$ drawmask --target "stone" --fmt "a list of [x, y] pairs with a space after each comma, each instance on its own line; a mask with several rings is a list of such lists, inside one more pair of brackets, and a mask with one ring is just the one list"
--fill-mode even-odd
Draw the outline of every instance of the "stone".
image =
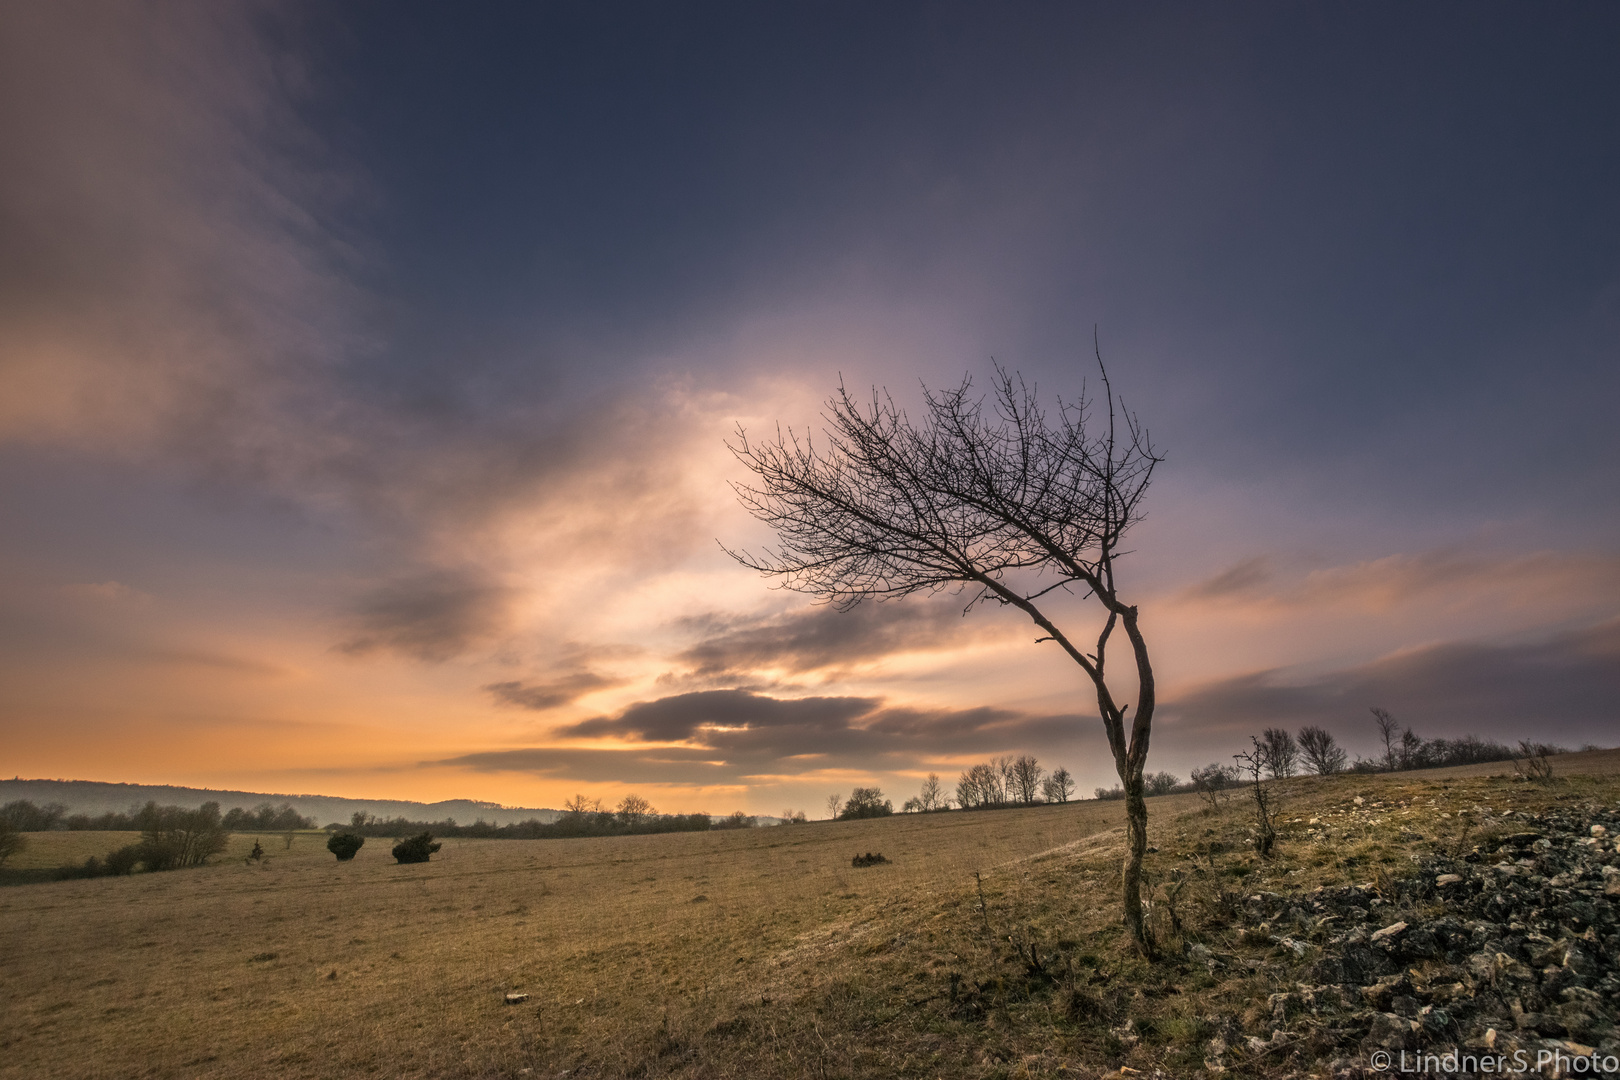
[[1392, 924], [1372, 933], [1370, 940], [1374, 942], [1384, 942], [1392, 939], [1407, 929], [1408, 924], [1403, 921]]

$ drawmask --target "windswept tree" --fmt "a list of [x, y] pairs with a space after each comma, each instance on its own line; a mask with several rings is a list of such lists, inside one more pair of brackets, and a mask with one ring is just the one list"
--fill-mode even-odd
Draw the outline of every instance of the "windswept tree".
[[1374, 718], [1379, 734], [1384, 746], [1384, 762], [1387, 770], [1395, 771], [1397, 764], [1400, 724], [1390, 712], [1380, 707], [1371, 707], [1370, 711]]
[[[735, 488], [743, 505], [777, 532], [778, 546], [760, 553], [726, 550], [739, 562], [845, 611], [864, 601], [967, 590], [966, 611], [987, 600], [1022, 612], [1084, 672], [1091, 684], [1126, 800], [1129, 845], [1122, 878], [1124, 921], [1140, 950], [1154, 952], [1143, 922], [1140, 882], [1147, 833], [1143, 786], [1155, 701], [1154, 676], [1137, 609], [1121, 596], [1115, 570], [1126, 534], [1142, 517], [1142, 504], [1159, 459], [1141, 423], [1117, 403], [1103, 370], [1104, 400], [1095, 426], [1090, 401], [1059, 402], [1053, 415], [1042, 410], [1035, 390], [998, 365], [991, 404], [975, 393], [970, 378], [946, 393], [925, 391], [925, 416], [916, 423], [885, 393], [862, 404], [842, 385], [827, 405], [825, 442], [790, 430], [756, 442], [740, 428], [730, 450], [757, 478]], [[1054, 592], [1079, 594], [1094, 603], [1093, 644], [1059, 629], [1044, 600]], [[1124, 681], [1112, 672], [1109, 644], [1122, 631], [1129, 651]], [[1121, 695], [1135, 689], [1134, 709]]]
[[1069, 771], [1065, 767], [1059, 766], [1042, 782], [1042, 792], [1044, 800], [1049, 803], [1067, 803], [1075, 791], [1075, 782]]
[[1299, 754], [1299, 750], [1291, 733], [1283, 728], [1267, 728], [1261, 737], [1260, 744], [1264, 752], [1265, 763], [1271, 777], [1279, 779], [1292, 777], [1296, 771]]
[[1325, 729], [1317, 726], [1305, 726], [1299, 733], [1298, 742], [1301, 753], [1309, 767], [1318, 775], [1329, 775], [1342, 771], [1347, 763], [1347, 753], [1337, 744], [1333, 735]]

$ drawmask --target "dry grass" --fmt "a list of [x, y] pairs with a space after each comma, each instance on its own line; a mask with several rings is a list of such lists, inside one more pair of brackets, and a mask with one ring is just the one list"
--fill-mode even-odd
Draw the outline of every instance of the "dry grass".
[[[0, 889], [0, 1077], [470, 1076], [930, 1076], [1096, 1075], [1121, 1065], [1185, 1075], [1200, 1064], [1209, 1015], [1234, 1015], [1273, 989], [1254, 971], [1216, 977], [1176, 960], [1149, 967], [1123, 950], [1116, 919], [1121, 804], [1085, 803], [990, 813], [957, 813], [716, 833], [563, 841], [449, 841], [429, 865], [395, 866], [385, 840], [371, 839], [353, 863], [337, 864], [311, 834], [283, 854], [279, 837], [264, 837], [268, 866], [242, 865], [251, 837], [236, 837], [232, 861], [192, 871]], [[1217, 914], [1221, 889], [1285, 889], [1398, 874], [1413, 855], [1453, 841], [1454, 810], [1620, 797], [1620, 753], [1555, 758], [1561, 780], [1547, 787], [1482, 776], [1341, 777], [1292, 783], [1281, 856], [1265, 864], [1241, 851], [1245, 825], [1240, 801], [1211, 815], [1187, 795], [1151, 800], [1154, 880], [1164, 886], [1189, 873], [1189, 853], [1224, 843], [1232, 848], [1177, 898], [1183, 936], [1237, 950]], [[851, 855], [881, 851], [892, 863], [853, 870]], [[529, 993], [523, 1005], [504, 1005], [506, 991]], [[1154, 915], [1170, 934], [1164, 893]], [[1138, 1034], [1119, 1035], [1128, 1015]]]

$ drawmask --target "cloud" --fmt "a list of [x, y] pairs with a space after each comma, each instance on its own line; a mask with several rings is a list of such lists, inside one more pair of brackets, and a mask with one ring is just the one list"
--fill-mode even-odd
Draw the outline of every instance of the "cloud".
[[970, 623], [963, 619], [961, 605], [945, 601], [910, 600], [903, 603], [868, 603], [842, 613], [824, 605], [774, 618], [741, 618], [713, 613], [681, 620], [679, 626], [702, 634], [698, 643], [678, 653], [676, 659], [690, 668], [689, 679], [725, 681], [760, 670], [780, 670], [794, 674], [871, 663], [893, 654], [958, 647], [996, 630], [984, 622]]
[[1272, 557], [1264, 554], [1244, 559], [1221, 573], [1181, 592], [1177, 598], [1182, 604], [1286, 608], [1350, 607], [1379, 611], [1414, 602], [1456, 602], [1484, 595], [1507, 596], [1524, 603], [1573, 596], [1620, 596], [1620, 554], [1541, 551], [1521, 556], [1500, 556], [1447, 547], [1413, 554], [1397, 554], [1346, 565], [1312, 570], [1301, 577], [1285, 578], [1278, 570]]
[[1061, 746], [1097, 734], [1097, 725], [1077, 716], [1040, 715], [988, 707], [961, 709], [887, 706], [881, 698], [845, 696], [780, 698], [741, 689], [690, 692], [634, 704], [615, 716], [599, 716], [553, 730], [562, 739], [614, 739], [619, 745], [543, 747], [478, 753], [439, 763], [493, 770], [550, 770], [582, 753], [591, 761], [623, 760], [631, 770], [651, 762], [663, 762], [662, 782], [695, 783], [700, 775], [750, 776], [803, 774], [829, 768], [878, 770], [911, 768], [924, 761]]
[[485, 685], [482, 689], [491, 693], [498, 702], [531, 710], [542, 711], [568, 704], [592, 692], [624, 685], [629, 680], [582, 671], [543, 682], [505, 681]]
[[358, 603], [353, 616], [358, 632], [336, 646], [339, 651], [358, 656], [385, 650], [425, 661], [446, 661], [495, 636], [507, 626], [512, 590], [473, 571], [440, 571], [395, 581], [375, 589]]
[[1161, 712], [1189, 736], [1217, 734], [1246, 735], [1267, 726], [1322, 725], [1345, 736], [1363, 731], [1369, 706], [1384, 706], [1427, 737], [1472, 733], [1508, 740], [1534, 736], [1580, 743], [1612, 741], [1615, 719], [1620, 715], [1620, 619], [1558, 634], [1530, 644], [1451, 642], [1401, 652], [1373, 662], [1293, 683], [1280, 671], [1259, 671], [1210, 683], [1164, 702]]

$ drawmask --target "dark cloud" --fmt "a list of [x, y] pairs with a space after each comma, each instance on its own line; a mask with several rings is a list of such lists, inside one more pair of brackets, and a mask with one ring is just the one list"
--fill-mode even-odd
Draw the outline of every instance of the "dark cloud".
[[488, 684], [482, 688], [492, 694], [499, 702], [527, 709], [542, 711], [570, 703], [592, 691], [624, 685], [627, 680], [601, 675], [587, 670], [540, 682], [507, 681]]
[[772, 619], [735, 618], [713, 613], [682, 620], [681, 627], [703, 634], [701, 641], [678, 654], [677, 659], [691, 668], [690, 676], [699, 679], [721, 679], [763, 668], [800, 673], [872, 661], [895, 653], [951, 647], [989, 629], [984, 622], [966, 623], [960, 602], [918, 600], [901, 603], [868, 603], [843, 614], [823, 605]]
[[736, 732], [756, 732], [767, 729], [777, 733], [777, 739], [790, 732], [811, 736], [850, 731], [851, 722], [874, 711], [881, 699], [850, 697], [813, 697], [797, 699], [778, 699], [742, 690], [731, 689], [694, 692], [631, 705], [618, 718], [597, 717], [561, 729], [559, 733], [579, 737], [616, 736], [643, 741], [669, 741], [696, 740], [712, 747]]
[[358, 631], [336, 647], [353, 656], [388, 650], [426, 661], [446, 661], [499, 632], [505, 625], [512, 591], [472, 572], [436, 571], [385, 584], [362, 599], [353, 613]]
[[1386, 707], [1426, 737], [1455, 736], [1470, 733], [1506, 740], [1531, 737], [1578, 742], [1613, 742], [1616, 719], [1620, 717], [1620, 620], [1563, 633], [1531, 644], [1446, 643], [1406, 652], [1302, 682], [1289, 683], [1279, 671], [1257, 672], [1215, 682], [1165, 703], [1163, 712], [1188, 739], [1217, 733], [1240, 737], [1270, 725], [1293, 727], [1310, 723], [1325, 726], [1354, 742], [1371, 731], [1366, 718], [1369, 706]]
[[[632, 705], [616, 717], [597, 717], [558, 729], [558, 736], [578, 738], [616, 737], [631, 743], [684, 743], [696, 756], [692, 760], [716, 762], [751, 773], [805, 772], [824, 767], [909, 767], [930, 757], [1007, 752], [1061, 746], [1092, 732], [1097, 726], [1075, 716], [1048, 716], [996, 708], [942, 709], [884, 707], [882, 699], [862, 697], [778, 698], [746, 690], [728, 689], [686, 693]], [[479, 761], [526, 761], [525, 754], [545, 756], [549, 751], [536, 749]], [[632, 745], [624, 750], [603, 751], [638, 758], [644, 751]]]

